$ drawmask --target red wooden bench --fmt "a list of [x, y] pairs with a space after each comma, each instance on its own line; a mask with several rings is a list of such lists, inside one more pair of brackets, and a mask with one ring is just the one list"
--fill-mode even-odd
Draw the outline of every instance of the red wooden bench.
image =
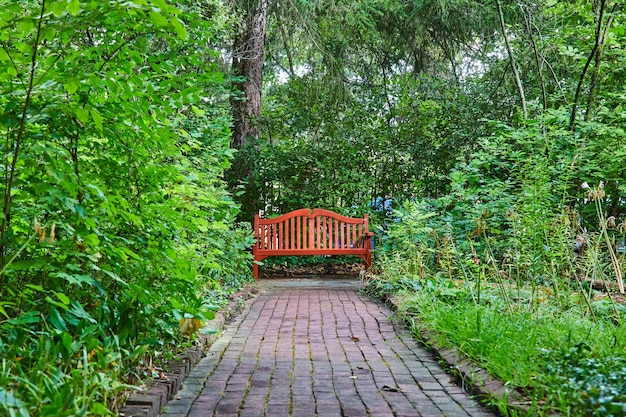
[[[270, 256], [332, 255], [355, 255], [364, 260], [366, 270], [371, 264], [372, 233], [368, 229], [368, 214], [361, 218], [352, 218], [340, 215], [331, 211], [320, 209], [299, 209], [275, 218], [263, 219], [255, 214], [254, 223], [255, 243], [253, 247], [254, 260], [259, 262]], [[253, 266], [255, 279], [259, 278], [259, 266], [256, 261]]]

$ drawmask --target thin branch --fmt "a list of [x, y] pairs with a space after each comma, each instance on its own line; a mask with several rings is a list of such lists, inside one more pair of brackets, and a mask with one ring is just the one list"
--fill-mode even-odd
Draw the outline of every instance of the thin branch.
[[608, 32], [613, 22], [614, 14], [620, 4], [619, 3], [615, 3], [609, 15], [609, 17], [600, 37], [599, 44], [594, 59], [595, 62], [591, 80], [589, 94], [585, 116], [585, 121], [588, 121], [590, 117], [599, 81], [600, 70], [603, 54], [603, 50], [607, 40]]
[[583, 82], [591, 62], [595, 56], [600, 44], [600, 39], [606, 0], [600, 0], [600, 5], [599, 16], [596, 31], [595, 42], [591, 52], [588, 57], [579, 78], [574, 98], [574, 100], [570, 117], [569, 127], [572, 131], [575, 129], [576, 113], [577, 113]]
[[546, 59], [540, 55], [535, 39], [532, 32], [532, 27], [530, 18], [529, 14], [525, 9], [522, 4], [518, 4], [522, 12], [524, 20], [525, 28], [528, 34], [534, 54], [541, 88], [542, 99], [543, 109], [544, 113], [547, 109], [547, 95], [543, 73], [543, 67], [542, 63]]
[[502, 7], [499, 0], [496, 0], [501, 28], [510, 60], [511, 66], [519, 92], [521, 102], [524, 120], [528, 119], [527, 118], [527, 108], [525, 96], [523, 87], [515, 61], [514, 55], [506, 33], [506, 29]]

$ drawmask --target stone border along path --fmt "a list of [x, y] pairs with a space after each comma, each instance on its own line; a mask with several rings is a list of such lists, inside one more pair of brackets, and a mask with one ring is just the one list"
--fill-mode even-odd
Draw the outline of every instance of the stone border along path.
[[441, 368], [432, 354], [415, 342], [407, 331], [395, 328], [389, 319], [391, 311], [357, 293], [359, 281], [331, 281], [291, 280], [280, 283], [262, 280], [258, 283], [263, 291], [255, 298], [248, 301], [248, 306], [211, 347], [208, 354], [191, 372], [174, 400], [170, 401], [163, 411], [162, 417], [251, 416], [335, 417], [342, 416], [412, 416], [483, 417], [494, 416], [451, 381], [451, 377]]

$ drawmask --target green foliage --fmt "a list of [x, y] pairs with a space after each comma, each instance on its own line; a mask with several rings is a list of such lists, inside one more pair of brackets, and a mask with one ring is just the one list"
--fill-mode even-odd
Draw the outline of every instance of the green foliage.
[[[530, 412], [533, 416], [556, 412], [574, 416], [601, 415], [608, 410], [618, 410], [623, 396], [623, 347], [626, 340], [623, 328], [607, 320], [594, 320], [581, 314], [578, 304], [584, 302], [574, 293], [565, 304], [563, 299], [556, 299], [550, 287], [537, 288], [532, 286], [509, 288], [508, 293], [514, 304], [514, 309], [510, 311], [500, 289], [496, 283], [456, 280], [452, 281], [442, 276], [432, 276], [422, 279], [417, 276], [390, 274], [384, 273], [381, 277], [373, 280], [365, 290], [369, 294], [384, 297], [393, 297], [398, 308], [397, 314], [411, 326], [415, 336], [421, 340], [426, 331], [430, 339], [435, 338], [440, 346], [455, 348], [504, 383], [512, 390], [523, 393], [531, 400]], [[512, 415], [507, 405], [508, 397], [492, 399], [492, 403], [505, 415]], [[580, 345], [588, 346], [582, 356], [573, 355]]]
[[211, 320], [215, 302], [221, 302], [250, 276], [250, 228], [234, 224], [238, 211], [221, 178], [231, 159], [227, 79], [219, 69], [210, 38], [224, 29], [218, 2], [180, 4], [178, 9], [162, 1], [0, 1], [0, 124], [3, 180], [0, 234], [0, 351], [4, 361], [0, 373], [0, 409], [11, 415], [106, 415], [115, 405], [133, 367], [143, 355], [170, 351], [180, 339], [177, 322], [184, 317]]
[[545, 383], [559, 387], [558, 391], [551, 394], [550, 401], [556, 402], [567, 410], [574, 410], [579, 413], [590, 416], [622, 416], [626, 414], [626, 358], [619, 356], [602, 356], [594, 355], [590, 346], [585, 343], [579, 343], [565, 351], [546, 350], [544, 354], [546, 358], [545, 372], [543, 376]]

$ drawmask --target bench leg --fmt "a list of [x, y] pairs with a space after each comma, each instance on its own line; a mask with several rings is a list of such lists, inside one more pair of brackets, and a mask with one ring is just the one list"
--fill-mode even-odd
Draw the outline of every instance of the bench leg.
[[258, 280], [259, 276], [259, 266], [254, 260], [253, 263], [253, 272], [255, 280]]

